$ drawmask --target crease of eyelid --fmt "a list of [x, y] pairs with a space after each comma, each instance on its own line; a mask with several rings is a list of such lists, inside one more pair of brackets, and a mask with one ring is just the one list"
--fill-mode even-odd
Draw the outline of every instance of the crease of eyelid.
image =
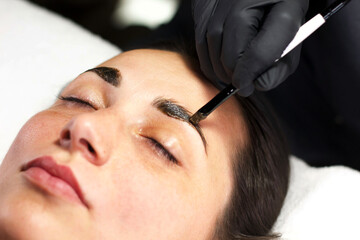
[[192, 113], [182, 106], [176, 103], [176, 101], [171, 99], [167, 99], [162, 97], [158, 97], [153, 101], [152, 105], [154, 106], [167, 116], [183, 121], [187, 123], [191, 126], [195, 128], [195, 129], [199, 134], [202, 140], [205, 149], [206, 155], [207, 153], [207, 142], [205, 138], [202, 130], [199, 124], [194, 124], [189, 120], [192, 115]]

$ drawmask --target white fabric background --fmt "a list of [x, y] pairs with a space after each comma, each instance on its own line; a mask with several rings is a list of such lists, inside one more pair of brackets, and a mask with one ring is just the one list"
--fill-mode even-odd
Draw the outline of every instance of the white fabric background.
[[0, 0], [0, 163], [12, 141], [23, 124], [35, 113], [49, 106], [54, 100], [61, 87], [82, 72], [119, 53], [119, 49], [100, 38], [88, 32], [71, 22], [63, 18], [22, 0]]
[[[49, 106], [54, 100], [61, 87], [80, 73], [119, 53], [120, 50], [98, 37], [77, 26], [73, 23], [65, 19], [22, 0], [0, 0], [0, 163], [12, 141], [23, 124], [35, 113]], [[345, 167], [315, 168], [309, 167], [302, 160], [291, 158], [291, 174], [289, 191], [281, 214], [273, 231], [283, 233], [283, 239], [293, 240], [348, 239], [360, 239], [358, 229], [360, 225], [360, 173]]]

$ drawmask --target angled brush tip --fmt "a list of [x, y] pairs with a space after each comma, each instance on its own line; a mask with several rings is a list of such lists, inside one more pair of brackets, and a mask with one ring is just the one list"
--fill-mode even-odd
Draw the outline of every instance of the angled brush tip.
[[206, 118], [206, 117], [203, 113], [199, 112], [196, 112], [196, 113], [192, 115], [189, 119], [189, 120], [193, 125], [197, 125], [200, 121]]

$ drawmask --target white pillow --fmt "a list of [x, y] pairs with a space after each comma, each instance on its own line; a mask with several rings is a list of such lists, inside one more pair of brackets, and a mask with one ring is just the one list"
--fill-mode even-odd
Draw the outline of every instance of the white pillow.
[[[81, 28], [68, 20], [25, 1], [21, 0], [0, 0], [0, 163], [20, 128], [33, 114], [49, 106], [54, 100], [60, 88], [80, 73], [119, 53], [121, 51], [107, 42]], [[345, 167], [317, 168], [310, 167], [300, 160], [291, 158], [291, 173], [289, 191], [280, 216], [274, 227], [274, 231], [282, 233], [284, 240], [355, 239], [360, 239], [358, 232], [360, 209], [360, 173]]]
[[119, 49], [95, 35], [90, 33], [68, 20], [33, 4], [22, 0], [0, 0], [0, 164], [20, 128], [34, 113], [44, 109], [52, 103], [61, 87], [84, 71], [119, 53]]
[[317, 168], [311, 167], [299, 159], [292, 157], [290, 162], [291, 170], [289, 189], [282, 211], [274, 227], [274, 231], [283, 234], [282, 240], [335, 240], [360, 239], [359, 229], [360, 223], [359, 219], [360, 215], [360, 172], [343, 166], [337, 166]]

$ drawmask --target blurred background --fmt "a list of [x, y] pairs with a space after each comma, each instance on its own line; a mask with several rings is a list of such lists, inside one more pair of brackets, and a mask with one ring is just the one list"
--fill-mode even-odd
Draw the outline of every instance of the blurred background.
[[191, 13], [191, 0], [29, 0], [74, 21], [85, 28], [109, 41], [124, 50], [132, 49], [157, 39], [170, 39], [178, 37], [188, 38], [193, 36], [193, 32], [188, 30], [193, 28]]

